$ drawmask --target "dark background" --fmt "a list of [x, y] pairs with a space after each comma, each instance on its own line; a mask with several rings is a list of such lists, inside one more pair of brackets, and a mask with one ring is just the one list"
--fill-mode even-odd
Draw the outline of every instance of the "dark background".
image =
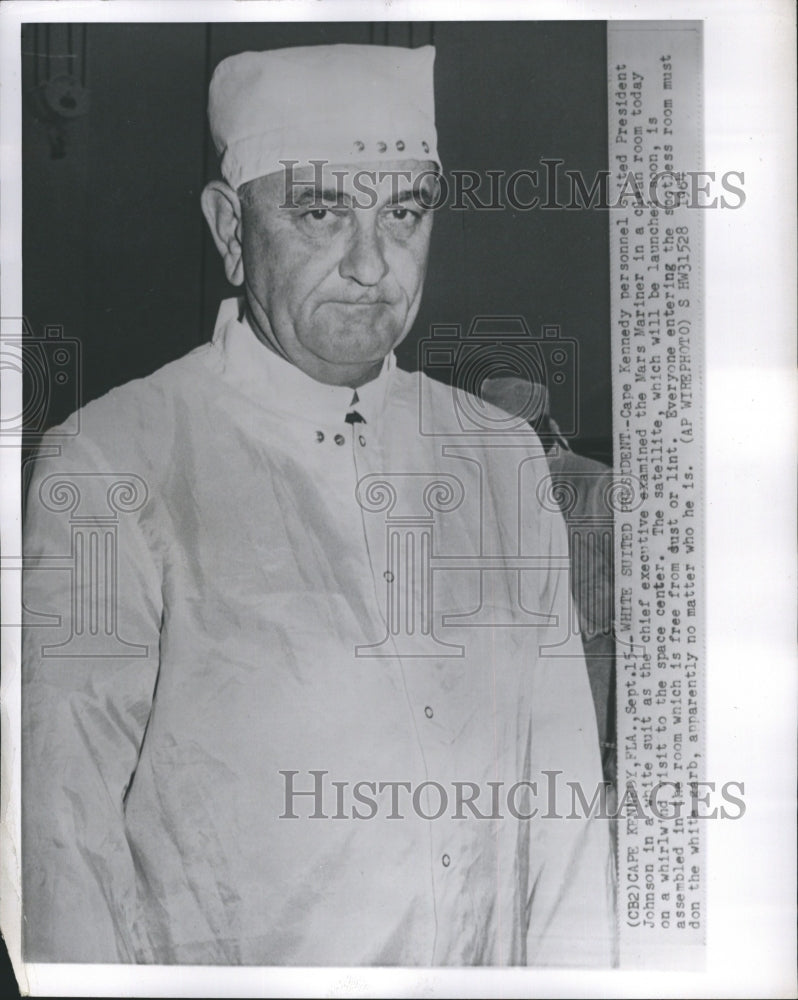
[[[80, 341], [82, 378], [53, 395], [43, 422], [57, 424], [75, 407], [132, 378], [145, 375], [210, 338], [219, 301], [231, 294], [198, 205], [202, 186], [218, 173], [206, 122], [207, 85], [216, 63], [234, 52], [291, 45], [342, 42], [436, 46], [436, 99], [439, 150], [445, 169], [496, 170], [539, 169], [541, 158], [560, 159], [590, 180], [607, 166], [606, 37], [605, 22], [453, 22], [375, 23], [304, 23], [27, 25], [23, 29], [23, 294], [26, 319], [37, 337], [50, 325], [63, 328], [63, 337]], [[560, 325], [562, 337], [576, 342], [577, 408], [574, 444], [583, 454], [611, 458], [608, 220], [603, 210], [453, 211], [444, 207], [436, 216], [425, 294], [415, 327], [398, 352], [402, 367], [418, 368], [418, 343], [435, 324], [460, 325], [464, 332], [476, 316], [521, 315], [534, 335], [544, 323]], [[36, 95], [49, 78], [70, 72], [91, 94], [87, 113], [62, 122], [48, 120]], [[553, 396], [553, 415], [564, 427], [572, 424], [567, 393]]]

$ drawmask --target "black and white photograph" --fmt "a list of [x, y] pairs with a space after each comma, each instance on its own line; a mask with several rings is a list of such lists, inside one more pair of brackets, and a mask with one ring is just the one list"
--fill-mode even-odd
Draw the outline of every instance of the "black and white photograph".
[[[787, 258], [753, 275], [733, 253], [746, 227], [759, 233], [766, 188], [740, 135], [719, 132], [718, 37], [761, 22], [762, 46], [795, 63], [775, 28], [795, 23], [787, 4], [739, 5], [736, 24], [684, 5], [563, 5], [432, 8], [426, 21], [410, 5], [256, 4], [8, 4], [4, 12], [2, 380], [3, 762], [3, 931], [22, 995], [193, 995], [533, 995], [713, 996], [794, 995], [795, 780], [794, 654], [780, 645], [793, 616], [794, 552], [762, 535], [757, 489], [767, 490], [771, 534], [794, 518], [794, 486], [766, 460], [795, 446]], [[759, 158], [787, 185], [795, 133], [786, 81], [782, 108], [751, 104], [771, 119]], [[765, 282], [775, 291], [758, 357], [745, 363], [751, 331], [728, 306]], [[788, 214], [772, 224], [770, 253], [796, 245]], [[743, 570], [756, 548], [771, 561], [759, 580]], [[732, 969], [727, 956], [741, 932], [749, 950]], [[771, 402], [754, 427], [743, 418], [767, 397]], [[753, 866], [739, 865], [752, 839], [761, 853]]]

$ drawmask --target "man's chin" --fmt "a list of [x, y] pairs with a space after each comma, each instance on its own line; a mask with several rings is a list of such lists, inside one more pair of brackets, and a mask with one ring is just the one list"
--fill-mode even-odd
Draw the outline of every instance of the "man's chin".
[[379, 363], [389, 354], [401, 339], [400, 332], [394, 327], [375, 327], [371, 324], [352, 323], [327, 333], [324, 337], [317, 340], [319, 347], [316, 354], [331, 364], [360, 364]]

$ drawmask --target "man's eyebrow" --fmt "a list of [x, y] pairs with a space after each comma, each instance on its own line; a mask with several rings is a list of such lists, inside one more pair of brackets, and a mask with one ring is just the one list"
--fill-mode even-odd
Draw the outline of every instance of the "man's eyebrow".
[[[334, 187], [319, 187], [310, 183], [306, 185], [302, 185], [301, 190], [295, 190], [292, 197], [289, 201], [288, 207], [306, 207], [310, 205], [349, 205], [350, 198]], [[295, 188], [300, 188], [299, 182], [294, 182]]]
[[393, 204], [403, 203], [411, 200], [415, 200], [420, 192], [420, 188], [411, 188], [398, 193], [390, 198], [390, 203]]
[[417, 183], [412, 188], [408, 188], [391, 197], [388, 202], [389, 205], [393, 205], [405, 203], [411, 201], [420, 207], [427, 208], [435, 199], [435, 194], [427, 189], [423, 184]]

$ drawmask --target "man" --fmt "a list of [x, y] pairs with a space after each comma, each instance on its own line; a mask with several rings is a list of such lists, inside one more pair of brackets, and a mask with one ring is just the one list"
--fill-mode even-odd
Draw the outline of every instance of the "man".
[[535, 486], [546, 458], [531, 429], [519, 428], [499, 449], [463, 435], [449, 387], [397, 370], [391, 353], [413, 324], [423, 287], [438, 170], [432, 94], [432, 49], [322, 46], [234, 56], [219, 64], [210, 87], [209, 117], [224, 180], [208, 184], [201, 202], [229, 279], [243, 294], [222, 304], [212, 344], [83, 408], [80, 437], [57, 459], [41, 463], [29, 495], [28, 558], [25, 604], [33, 616], [26, 634], [24, 694], [24, 887], [28, 958], [54, 961], [330, 965], [607, 964], [613, 956], [612, 867], [606, 823], [570, 813], [569, 781], [590, 796], [601, 778], [596, 729], [579, 636], [569, 633], [567, 542], [559, 513], [518, 506], [518, 481]]

